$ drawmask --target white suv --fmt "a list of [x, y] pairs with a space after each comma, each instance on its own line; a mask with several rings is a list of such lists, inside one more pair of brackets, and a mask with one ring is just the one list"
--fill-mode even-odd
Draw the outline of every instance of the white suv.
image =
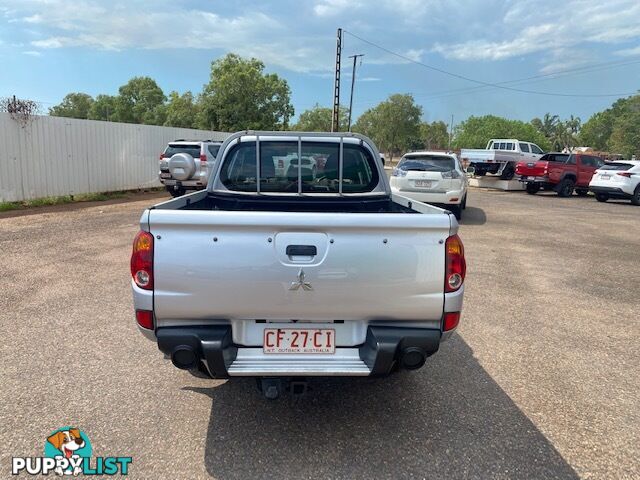
[[611, 198], [621, 198], [630, 199], [633, 205], [640, 205], [640, 161], [632, 160], [621, 160], [606, 164], [598, 168], [594, 173], [589, 185], [589, 190], [595, 194], [597, 201], [604, 202]]
[[455, 154], [451, 153], [424, 151], [407, 153], [403, 156], [397, 166], [393, 170], [390, 182], [393, 192], [422, 202], [442, 206], [450, 211], [459, 219], [461, 218], [462, 210], [466, 208], [468, 182], [466, 174], [459, 160]]
[[160, 170], [159, 174], [160, 180], [174, 197], [183, 195], [188, 190], [198, 190], [206, 188], [209, 175], [214, 164], [217, 154], [222, 142], [207, 140], [188, 140], [180, 139], [169, 143], [164, 151], [160, 156]]

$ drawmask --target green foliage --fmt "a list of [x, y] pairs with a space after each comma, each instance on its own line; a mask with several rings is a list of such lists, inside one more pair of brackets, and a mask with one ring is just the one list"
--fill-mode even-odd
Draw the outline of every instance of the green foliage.
[[373, 108], [363, 113], [353, 127], [353, 130], [369, 136], [376, 144], [381, 151], [389, 152], [391, 160], [395, 153], [399, 153], [408, 149], [415, 143], [415, 139], [419, 137], [420, 123], [422, 112], [422, 106], [416, 105], [412, 94], [394, 94]]
[[534, 125], [517, 120], [511, 120], [491, 115], [479, 117], [472, 116], [455, 127], [454, 144], [456, 148], [485, 148], [488, 141], [492, 138], [512, 138], [535, 143], [545, 150], [549, 148], [549, 143], [543, 134]]
[[442, 121], [435, 121], [431, 123], [425, 122], [420, 125], [419, 134], [419, 145], [415, 148], [422, 148], [428, 150], [446, 150], [449, 146], [449, 136], [448, 127], [446, 123]]
[[202, 128], [225, 131], [235, 131], [247, 129], [268, 130], [283, 130], [287, 128], [289, 120], [294, 115], [294, 109], [290, 101], [291, 92], [287, 82], [275, 74], [264, 74], [264, 63], [254, 58], [246, 59], [234, 54], [228, 54], [227, 56], [212, 62], [210, 80], [204, 87], [198, 101], [200, 109], [199, 124]]
[[571, 115], [568, 120], [562, 121], [558, 115], [553, 115], [546, 113], [543, 119], [535, 118], [530, 122], [539, 132], [543, 134], [546, 139], [550, 149], [556, 151], [560, 151], [566, 148], [571, 148], [579, 145], [578, 132], [580, 131], [581, 123], [580, 119]]
[[640, 95], [635, 95], [630, 97], [617, 100], [610, 108], [595, 114], [584, 124], [580, 132], [580, 139], [582, 144], [590, 146], [595, 149], [623, 155], [626, 159], [634, 155], [640, 157]]
[[[317, 104], [314, 107], [303, 112], [300, 116], [297, 123], [291, 127], [292, 129], [298, 131], [321, 132], [330, 132], [331, 128], [333, 111], [332, 108], [322, 107]], [[339, 114], [339, 122], [338, 131], [347, 131], [348, 115], [348, 108], [340, 105]]]
[[122, 122], [143, 124], [160, 125], [164, 123], [164, 103], [166, 98], [162, 90], [152, 78], [148, 77], [135, 77], [119, 88], [119, 94], [116, 101], [115, 120]]
[[172, 91], [169, 95], [168, 102], [166, 106], [166, 118], [164, 124], [166, 126], [189, 128], [194, 128], [196, 123], [198, 112], [198, 108], [194, 100], [193, 94], [189, 91], [185, 92], [183, 95], [179, 95], [178, 92]]
[[77, 93], [70, 93], [66, 95], [61, 103], [49, 109], [49, 115], [53, 116], [74, 118], [83, 119], [87, 119], [94, 100], [90, 95], [83, 93], [75, 92]]
[[88, 114], [88, 119], [95, 120], [112, 121], [116, 121], [115, 116], [117, 97], [113, 96], [100, 94], [96, 98], [92, 104]]

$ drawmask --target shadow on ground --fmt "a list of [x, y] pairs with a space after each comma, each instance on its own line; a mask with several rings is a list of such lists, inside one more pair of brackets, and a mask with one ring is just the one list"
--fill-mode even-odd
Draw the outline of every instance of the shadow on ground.
[[486, 223], [487, 219], [486, 215], [483, 209], [477, 207], [467, 206], [465, 210], [463, 211], [461, 219], [459, 222], [462, 225], [483, 225]]
[[234, 379], [214, 388], [184, 388], [210, 397], [212, 401], [204, 458], [207, 473], [219, 479], [248, 478], [511, 478], [577, 479], [577, 475], [548, 441], [474, 359], [472, 351], [459, 336], [454, 336], [420, 371], [401, 373], [386, 379], [314, 379], [311, 384], [313, 389], [302, 402], [293, 405], [289, 399], [267, 401], [257, 393], [254, 379]]

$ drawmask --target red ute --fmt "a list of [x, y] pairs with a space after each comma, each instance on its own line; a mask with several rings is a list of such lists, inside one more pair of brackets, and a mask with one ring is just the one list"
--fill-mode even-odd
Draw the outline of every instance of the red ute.
[[603, 165], [604, 161], [600, 157], [583, 153], [547, 153], [535, 162], [519, 162], [516, 167], [516, 175], [520, 175], [520, 181], [526, 183], [526, 191], [530, 194], [535, 194], [542, 188], [556, 191], [559, 196], [568, 197], [572, 195], [574, 189], [579, 196], [587, 196], [589, 183], [596, 169]]

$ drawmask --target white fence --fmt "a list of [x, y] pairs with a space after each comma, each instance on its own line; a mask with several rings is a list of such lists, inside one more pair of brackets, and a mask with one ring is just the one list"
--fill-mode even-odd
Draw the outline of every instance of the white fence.
[[39, 116], [29, 125], [23, 128], [6, 113], [0, 113], [0, 201], [17, 201], [45, 197], [124, 190], [160, 186], [158, 179], [158, 158], [168, 142], [179, 138], [224, 140], [227, 133], [178, 128]]

